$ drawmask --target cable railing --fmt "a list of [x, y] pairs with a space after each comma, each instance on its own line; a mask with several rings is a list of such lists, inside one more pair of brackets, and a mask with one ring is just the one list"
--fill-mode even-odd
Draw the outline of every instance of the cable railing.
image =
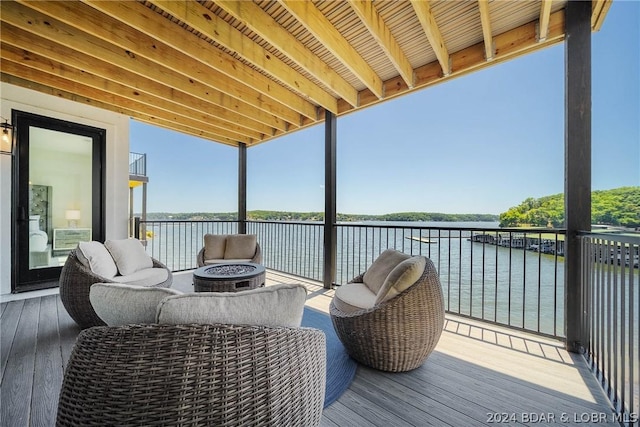
[[579, 237], [581, 243], [583, 296], [582, 301], [582, 329], [587, 340], [585, 351], [585, 357], [608, 395], [617, 413], [618, 421], [627, 426], [638, 425], [638, 416], [640, 412], [640, 354], [638, 348], [640, 332], [639, 324], [640, 280], [639, 276], [640, 258], [640, 236], [594, 233], [582, 233]]

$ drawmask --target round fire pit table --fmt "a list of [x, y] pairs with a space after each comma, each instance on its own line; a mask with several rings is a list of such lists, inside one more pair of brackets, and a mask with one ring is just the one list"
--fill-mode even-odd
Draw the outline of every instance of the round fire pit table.
[[195, 292], [235, 292], [252, 289], [264, 286], [265, 282], [265, 267], [259, 264], [244, 262], [225, 263], [209, 265], [196, 269], [193, 274], [193, 282]]

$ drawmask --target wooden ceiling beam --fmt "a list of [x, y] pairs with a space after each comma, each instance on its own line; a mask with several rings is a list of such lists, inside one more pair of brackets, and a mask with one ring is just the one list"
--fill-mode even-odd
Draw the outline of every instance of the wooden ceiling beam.
[[[159, 110], [157, 114], [150, 114], [148, 108], [139, 108], [138, 103], [117, 96], [117, 95], [85, 86], [75, 81], [54, 76], [25, 66], [11, 61], [3, 61], [2, 73], [20, 77], [31, 82], [51, 88], [75, 94], [80, 97], [90, 101], [85, 103], [93, 105], [97, 101], [101, 102], [102, 106], [109, 105], [112, 112], [116, 108], [126, 112], [130, 117], [145, 116], [153, 117], [157, 123], [171, 124], [172, 127], [179, 122], [165, 115], [163, 111]], [[211, 140], [223, 142], [230, 145], [237, 145], [238, 141], [228, 135], [224, 135], [205, 131], [194, 125], [193, 129], [199, 129], [201, 137]], [[189, 127], [188, 123], [185, 125], [181, 123], [182, 127]], [[251, 141], [246, 138], [243, 138], [244, 141]], [[147, 113], [140, 113], [143, 111]]]
[[264, 135], [258, 132], [249, 130], [236, 124], [221, 120], [215, 116], [199, 111], [181, 106], [163, 98], [136, 91], [126, 86], [113, 82], [92, 74], [86, 71], [71, 67], [59, 62], [10, 45], [3, 40], [0, 44], [0, 57], [4, 60], [22, 64], [30, 68], [62, 78], [75, 81], [80, 84], [110, 93], [140, 104], [141, 108], [145, 104], [149, 109], [148, 114], [158, 115], [157, 110], [163, 110], [167, 116], [176, 121], [199, 126], [203, 130], [211, 133], [222, 132], [221, 135], [227, 134], [238, 140], [245, 137], [248, 141], [264, 139]]
[[302, 96], [309, 99], [320, 106], [332, 112], [337, 114], [337, 99], [331, 94], [272, 54], [264, 48], [260, 46], [206, 8], [197, 2], [181, 2], [161, 0], [151, 0], [151, 3], [228, 49], [233, 51], [245, 60], [287, 85], [289, 89], [297, 92]]
[[[95, 9], [119, 23], [119, 27], [129, 26], [135, 34], [135, 40], [131, 38], [126, 30], [121, 33], [117, 28], [110, 28], [109, 22], [103, 22], [101, 26], [93, 30], [93, 35], [118, 44], [123, 48], [134, 49], [137, 53], [194, 79], [198, 79], [223, 91], [227, 88], [239, 85], [265, 97], [265, 101], [271, 99], [286, 109], [295, 111], [298, 115], [295, 119], [282, 117], [295, 126], [299, 126], [301, 120], [300, 115], [314, 119], [317, 117], [317, 109], [314, 104], [245, 64], [193, 33], [170, 21], [158, 13], [138, 2], [102, 1], [82, 0]], [[183, 64], [179, 67], [167, 59], [173, 56]], [[78, 14], [86, 16], [88, 12], [78, 10]], [[91, 28], [82, 28], [86, 31]]]
[[[560, 10], [550, 15], [549, 34], [546, 41], [541, 43], [537, 42], [537, 20], [523, 25], [514, 29], [495, 36], [494, 41], [496, 52], [493, 61], [488, 62], [485, 58], [485, 49], [484, 42], [466, 48], [451, 55], [452, 73], [448, 76], [442, 75], [440, 62], [435, 61], [415, 69], [415, 89], [425, 88], [474, 71], [515, 58], [522, 55], [547, 47], [560, 42], [564, 39], [564, 10]], [[384, 82], [386, 96], [385, 100], [406, 94], [411, 91], [399, 76]], [[381, 102], [374, 95], [365, 90], [360, 93], [361, 107], [373, 105]], [[340, 115], [353, 111], [352, 107], [346, 103], [339, 102]]]
[[431, 10], [430, 1], [426, 0], [411, 0], [411, 3], [424, 31], [439, 62], [443, 73], [446, 76], [451, 73], [451, 63], [449, 54], [439, 28]]
[[592, 10], [591, 23], [592, 31], [599, 31], [601, 28], [605, 18], [612, 3], [612, 0], [592, 0]]
[[[241, 83], [222, 72], [194, 60], [189, 56], [89, 6], [76, 1], [72, 2], [49, 2], [17, 0], [22, 6], [25, 15], [33, 17], [33, 23], [23, 22], [22, 26], [38, 27], [38, 31], [43, 31], [47, 38], [55, 40], [64, 45], [127, 69], [140, 75], [166, 84], [166, 73], [180, 74], [180, 84], [173, 87], [178, 88], [192, 86], [196, 81], [210, 89], [214, 89], [266, 111], [295, 126], [300, 122], [300, 112], [279, 102], [274, 102], [271, 98], [251, 87]], [[219, 51], [203, 41], [208, 47], [204, 48], [198, 44], [193, 44], [206, 56], [209, 51]], [[233, 58], [227, 54], [227, 65], [231, 70], [236, 69]], [[54, 21], [56, 27], [60, 27], [62, 31], [52, 28], [54, 25], [43, 25], [39, 20]], [[129, 19], [136, 22], [145, 20], [139, 16], [133, 14]], [[315, 107], [306, 102], [310, 109], [307, 113], [315, 116]], [[171, 23], [171, 34], [177, 39], [184, 38], [177, 35]], [[17, 9], [20, 5], [10, 2], [14, 7], [6, 7], [7, 10]], [[184, 39], [194, 35], [185, 31]], [[3, 20], [6, 2], [2, 2]], [[271, 82], [271, 86], [283, 87]], [[236, 73], [242, 74], [241, 66]], [[255, 85], [261, 85], [258, 78]]]
[[488, 0], [478, 0], [478, 5], [480, 14], [485, 50], [485, 59], [489, 61], [493, 60], [494, 56], [494, 50], [491, 23], [489, 8], [488, 4]]
[[414, 78], [412, 66], [405, 54], [392, 34], [389, 28], [382, 18], [373, 4], [373, 0], [348, 0], [351, 7], [369, 31], [401, 76], [409, 88], [414, 88]]
[[384, 96], [382, 84], [382, 80], [362, 57], [313, 3], [308, 1], [288, 0], [278, 0], [278, 2], [290, 12], [295, 18], [300, 23], [319, 41], [370, 90], [381, 100]]
[[[172, 87], [147, 79], [109, 63], [84, 54], [46, 39], [4, 22], [3, 27], [3, 41], [27, 51], [35, 53], [41, 56], [93, 74], [129, 87], [136, 93], [144, 93], [171, 101], [184, 107], [201, 111], [217, 117], [222, 120], [245, 127], [267, 135], [274, 135], [277, 131], [271, 126], [279, 123], [276, 118], [255, 107], [245, 104], [216, 91], [211, 90], [195, 82], [189, 93], [183, 92]], [[252, 114], [254, 118], [247, 117], [243, 114]], [[179, 80], [180, 76], [176, 75], [175, 81]]]
[[309, 73], [327, 87], [354, 107], [358, 106], [358, 91], [316, 55], [282, 27], [275, 20], [256, 4], [250, 1], [224, 0], [216, 0], [215, 4], [238, 20], [243, 22], [247, 27]]
[[4, 73], [0, 71], [0, 81], [13, 85], [36, 91], [41, 93], [94, 107], [105, 110], [128, 116], [136, 120], [177, 132], [197, 137], [211, 141], [235, 147], [238, 145], [236, 141], [225, 139], [214, 139], [198, 129], [180, 125], [179, 123], [169, 122], [150, 116], [123, 108], [119, 106], [113, 106], [100, 101], [93, 100], [73, 93], [64, 91]]
[[552, 0], [542, 0], [541, 3], [538, 38], [539, 42], [542, 42], [546, 40], [548, 32], [549, 22], [551, 12]]

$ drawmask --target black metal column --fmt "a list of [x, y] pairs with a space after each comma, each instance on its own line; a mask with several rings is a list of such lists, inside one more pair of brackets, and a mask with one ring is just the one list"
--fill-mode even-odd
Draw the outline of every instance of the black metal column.
[[336, 268], [336, 243], [337, 237], [335, 225], [337, 216], [336, 211], [336, 144], [337, 134], [336, 130], [337, 122], [335, 115], [327, 110], [325, 113], [325, 204], [324, 227], [324, 252], [323, 275], [324, 288], [331, 289], [335, 278]]
[[566, 36], [565, 51], [565, 214], [567, 231], [565, 246], [565, 320], [566, 350], [579, 353], [588, 343], [588, 333], [581, 328], [583, 285], [581, 281], [581, 250], [577, 235], [578, 231], [589, 231], [591, 227], [591, 6], [591, 1], [568, 1], [565, 10], [565, 32]]
[[247, 190], [246, 186], [247, 178], [247, 169], [246, 165], [247, 161], [246, 154], [246, 144], [242, 143], [239, 143], [238, 148], [239, 159], [238, 172], [238, 234], [246, 234], [247, 206], [246, 200], [247, 198]]

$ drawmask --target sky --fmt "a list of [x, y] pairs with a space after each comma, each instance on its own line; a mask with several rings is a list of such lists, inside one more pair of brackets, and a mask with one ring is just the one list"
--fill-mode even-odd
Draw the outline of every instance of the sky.
[[[337, 212], [356, 214], [379, 214], [400, 212], [488, 213], [499, 214], [531, 197], [536, 198], [564, 192], [564, 43], [338, 118], [337, 123]], [[613, 2], [603, 26], [592, 38], [592, 190], [598, 190], [640, 185], [640, 2], [618, 0]], [[237, 149], [131, 120], [130, 151], [147, 154], [148, 212], [237, 212], [238, 156]], [[247, 149], [247, 209], [306, 212], [324, 210], [324, 128], [322, 124]], [[140, 194], [136, 194], [135, 210], [140, 211]]]

